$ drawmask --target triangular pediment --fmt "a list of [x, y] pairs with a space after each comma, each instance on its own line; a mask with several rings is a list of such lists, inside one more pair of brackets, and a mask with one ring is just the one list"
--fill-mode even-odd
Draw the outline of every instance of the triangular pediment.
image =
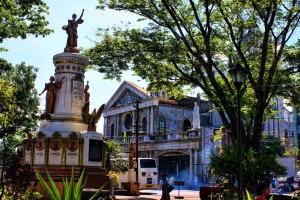
[[129, 81], [124, 81], [116, 91], [110, 99], [106, 104], [106, 109], [112, 108], [114, 107], [118, 107], [123, 105], [127, 105], [137, 101], [137, 100], [142, 101], [142, 100], [150, 98], [150, 97], [147, 93], [147, 91], [135, 84]]

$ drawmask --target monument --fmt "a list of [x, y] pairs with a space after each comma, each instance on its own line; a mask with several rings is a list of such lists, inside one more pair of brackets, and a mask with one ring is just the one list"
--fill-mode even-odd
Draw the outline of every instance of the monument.
[[[51, 118], [42, 120], [39, 129], [31, 134], [28, 138], [24, 139], [23, 146], [24, 151], [23, 154], [26, 162], [30, 163], [34, 170], [38, 170], [41, 174], [45, 174], [45, 170], [48, 170], [59, 188], [63, 176], [70, 176], [73, 165], [75, 170], [75, 175], [79, 176], [84, 167], [87, 179], [86, 188], [99, 188], [105, 183], [109, 182], [109, 178], [105, 169], [105, 143], [103, 135], [96, 131], [96, 125], [105, 107], [104, 103], [98, 110], [94, 109], [92, 113], [89, 113], [90, 104], [88, 91], [89, 85], [84, 86], [85, 70], [89, 62], [88, 58], [81, 55], [77, 46], [77, 25], [83, 23], [83, 10], [80, 18], [76, 20], [76, 14], [73, 14], [72, 20], [68, 20], [68, 25], [62, 27], [68, 33], [67, 45], [64, 49], [64, 52], [53, 56], [54, 70], [54, 76], [50, 76], [50, 82], [45, 84], [45, 88], [40, 95], [47, 91], [46, 96], [46, 112]], [[106, 189], [111, 189], [108, 183]]]

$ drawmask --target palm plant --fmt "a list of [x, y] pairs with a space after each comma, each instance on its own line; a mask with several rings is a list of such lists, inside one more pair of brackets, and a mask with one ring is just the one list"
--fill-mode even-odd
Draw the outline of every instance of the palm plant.
[[[49, 182], [50, 188], [48, 185], [42, 177], [40, 173], [36, 170], [36, 175], [42, 186], [45, 190], [50, 200], [80, 200], [82, 197], [82, 192], [86, 181], [87, 180], [83, 181], [84, 173], [85, 170], [83, 170], [77, 183], [74, 189], [74, 166], [72, 169], [72, 173], [69, 181], [68, 182], [68, 178], [63, 178], [63, 191], [62, 196], [60, 193], [58, 189], [48, 171], [49, 170], [46, 170], [47, 176]], [[88, 200], [93, 200], [97, 198], [97, 197], [102, 191], [106, 184], [105, 184], [101, 186], [101, 188]]]

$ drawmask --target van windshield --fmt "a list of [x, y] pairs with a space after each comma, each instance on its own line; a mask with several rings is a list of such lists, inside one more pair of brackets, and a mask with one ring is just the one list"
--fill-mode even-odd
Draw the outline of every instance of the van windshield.
[[151, 159], [141, 159], [140, 162], [141, 168], [156, 168], [156, 164], [155, 160]]

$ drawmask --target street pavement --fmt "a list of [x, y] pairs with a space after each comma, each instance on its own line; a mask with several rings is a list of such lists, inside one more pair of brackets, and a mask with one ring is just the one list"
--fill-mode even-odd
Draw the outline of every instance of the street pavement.
[[[128, 196], [116, 195], [115, 198], [117, 200], [136, 200], [134, 199], [141, 200], [160, 200], [161, 198], [161, 190], [141, 190], [139, 196]], [[171, 200], [175, 200], [179, 198], [177, 197], [182, 197], [183, 200], [200, 200], [199, 193], [199, 191], [193, 190], [179, 190], [174, 189], [170, 194], [171, 198]]]
[[[117, 200], [160, 200], [161, 198], [161, 190], [149, 189], [151, 190], [140, 190], [140, 195], [138, 196], [132, 196], [116, 195], [115, 198]], [[186, 200], [200, 200], [199, 193], [199, 191], [195, 190], [180, 190], [178, 194], [178, 190], [174, 189], [170, 194], [171, 198], [171, 200], [176, 200], [181, 198], [177, 198], [179, 197], [183, 197], [181, 199]], [[293, 192], [289, 192], [291, 193], [286, 193], [280, 195], [289, 196], [293, 196]], [[278, 196], [278, 193], [272, 193], [275, 195], [277, 194]]]

